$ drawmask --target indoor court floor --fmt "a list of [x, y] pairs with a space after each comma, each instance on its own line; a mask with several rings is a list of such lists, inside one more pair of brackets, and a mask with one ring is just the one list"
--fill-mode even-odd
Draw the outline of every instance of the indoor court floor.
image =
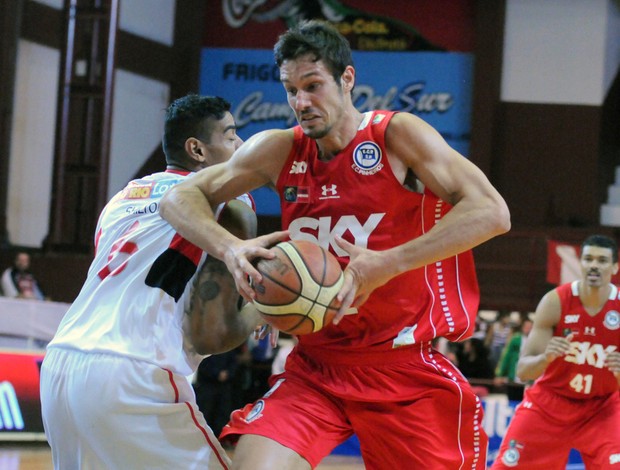
[[[37, 443], [0, 443], [0, 470], [54, 470], [51, 461], [51, 455], [49, 447], [44, 441]], [[317, 470], [364, 470], [364, 466], [360, 457], [338, 456], [334, 455], [326, 458], [317, 468]]]

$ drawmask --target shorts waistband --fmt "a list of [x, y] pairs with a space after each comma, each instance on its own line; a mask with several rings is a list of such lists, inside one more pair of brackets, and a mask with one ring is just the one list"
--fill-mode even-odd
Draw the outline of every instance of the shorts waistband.
[[399, 362], [403, 362], [420, 359], [423, 350], [430, 352], [431, 348], [430, 341], [418, 344], [410, 345], [392, 349], [377, 349], [372, 347], [365, 349], [334, 349], [318, 347], [307, 347], [300, 344], [295, 348], [297, 353], [305, 358], [327, 363], [331, 365], [378, 365]]

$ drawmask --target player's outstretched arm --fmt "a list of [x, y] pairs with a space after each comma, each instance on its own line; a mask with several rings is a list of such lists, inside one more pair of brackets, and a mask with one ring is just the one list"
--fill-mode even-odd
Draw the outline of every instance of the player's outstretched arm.
[[252, 260], [257, 257], [268, 258], [272, 257], [269, 247], [288, 237], [288, 232], [276, 232], [247, 240], [243, 240], [232, 234], [214, 220], [214, 209], [219, 203], [231, 200], [242, 194], [257, 188], [274, 183], [292, 145], [292, 131], [284, 130], [270, 130], [256, 134], [242, 145], [234, 154], [229, 161], [207, 167], [166, 191], [160, 202], [160, 216], [171, 224], [179, 234], [214, 257], [224, 261], [235, 280], [239, 293], [248, 300], [253, 299], [253, 292], [248, 282], [247, 274], [259, 283], [260, 275], [252, 265]]

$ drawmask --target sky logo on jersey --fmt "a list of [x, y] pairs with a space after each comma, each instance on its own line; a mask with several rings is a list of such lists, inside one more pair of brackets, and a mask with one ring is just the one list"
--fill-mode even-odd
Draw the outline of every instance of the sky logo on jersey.
[[565, 319], [565, 323], [568, 324], [577, 323], [579, 320], [580, 315], [578, 314], [574, 314], [576, 315], [566, 315]]
[[613, 310], [606, 313], [604, 321], [604, 326], [611, 330], [615, 330], [619, 328], [620, 326], [620, 314], [616, 311]]
[[352, 167], [354, 171], [361, 175], [368, 176], [373, 175], [380, 171], [385, 166], [381, 163], [382, 155], [381, 149], [375, 142], [367, 141], [357, 145], [353, 152], [353, 163]]
[[123, 198], [126, 199], [143, 199], [150, 198], [153, 190], [153, 182], [148, 184], [142, 185], [137, 184], [128, 186], [129, 187], [125, 188]]

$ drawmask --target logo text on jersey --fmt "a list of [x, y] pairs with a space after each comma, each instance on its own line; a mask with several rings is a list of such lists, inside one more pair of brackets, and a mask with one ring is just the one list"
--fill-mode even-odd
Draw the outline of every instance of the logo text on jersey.
[[576, 315], [566, 315], [565, 319], [565, 323], [568, 324], [576, 323], [579, 321], [580, 315], [578, 314], [574, 314]]
[[368, 240], [371, 235], [385, 215], [385, 213], [376, 213], [370, 215], [365, 221], [361, 221], [355, 215], [348, 215], [342, 216], [336, 220], [330, 216], [317, 218], [305, 217], [301, 217], [292, 221], [288, 227], [292, 239], [297, 240], [307, 240], [318, 244], [326, 249], [332, 248], [338, 257], [348, 256], [348, 254], [335, 243], [335, 236], [342, 236], [347, 232], [352, 236], [354, 245], [366, 248], [368, 244]]
[[307, 162], [303, 161], [293, 161], [289, 174], [305, 174], [307, 170]]
[[605, 360], [608, 354], [613, 352], [618, 348], [614, 345], [609, 345], [606, 347], [600, 344], [593, 344], [589, 342], [571, 342], [569, 352], [564, 357], [564, 361], [580, 365], [586, 364], [601, 369], [605, 367]]
[[384, 166], [382, 162], [381, 164], [382, 154], [381, 148], [374, 142], [370, 141], [366, 141], [357, 145], [353, 152], [353, 163], [352, 167], [354, 171], [361, 175], [368, 176], [373, 175], [380, 171]]

